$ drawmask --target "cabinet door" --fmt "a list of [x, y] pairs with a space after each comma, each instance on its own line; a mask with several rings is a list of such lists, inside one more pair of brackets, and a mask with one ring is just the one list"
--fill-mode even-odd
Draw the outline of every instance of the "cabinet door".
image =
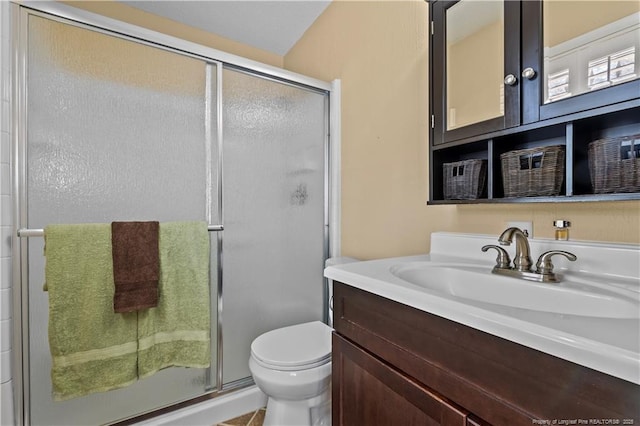
[[581, 0], [569, 2], [561, 2], [553, 0], [522, 1], [522, 36], [522, 68], [531, 70], [530, 79], [522, 77], [523, 105], [523, 124], [629, 101], [640, 98], [640, 1], [618, 1], [598, 2]]
[[333, 371], [332, 384], [333, 426], [360, 426], [364, 425], [389, 426], [401, 425], [406, 426], [433, 426], [437, 425], [456, 426], [467, 426], [467, 413], [461, 410], [415, 381], [392, 368], [377, 358], [334, 333], [332, 361]]
[[431, 82], [434, 144], [440, 144], [520, 125], [520, 1], [482, 1], [460, 0], [456, 1], [437, 1], [432, 4], [432, 41]]

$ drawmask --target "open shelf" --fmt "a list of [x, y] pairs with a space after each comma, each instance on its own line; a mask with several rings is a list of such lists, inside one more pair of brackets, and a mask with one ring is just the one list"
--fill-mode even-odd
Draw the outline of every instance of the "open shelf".
[[[599, 139], [640, 134], [640, 106], [636, 105], [626, 109], [607, 108], [602, 110], [600, 115], [593, 111], [589, 114], [576, 114], [564, 117], [563, 121], [555, 120], [543, 125], [502, 132], [486, 137], [460, 144], [449, 144], [433, 147], [431, 152], [432, 178], [432, 195], [429, 204], [435, 205], [444, 204], [520, 203], [537, 202], [576, 202], [632, 200], [640, 199], [640, 192], [626, 193], [594, 194], [589, 168], [588, 149], [590, 143]], [[505, 198], [500, 155], [509, 151], [549, 146], [562, 144], [565, 148], [565, 172], [561, 191], [557, 196]], [[469, 200], [444, 200], [443, 195], [443, 164], [470, 159], [487, 159], [487, 188], [483, 198]]]

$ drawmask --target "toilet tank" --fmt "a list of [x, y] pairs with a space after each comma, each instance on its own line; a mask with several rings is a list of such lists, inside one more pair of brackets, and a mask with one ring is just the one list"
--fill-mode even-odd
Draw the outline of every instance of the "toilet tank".
[[[326, 308], [327, 310], [328, 325], [333, 328], [333, 280], [327, 278], [327, 283], [328, 287]], [[350, 257], [334, 257], [328, 258], [325, 262], [325, 267], [333, 266], [350, 263], [356, 262], [360, 261], [358, 259]]]

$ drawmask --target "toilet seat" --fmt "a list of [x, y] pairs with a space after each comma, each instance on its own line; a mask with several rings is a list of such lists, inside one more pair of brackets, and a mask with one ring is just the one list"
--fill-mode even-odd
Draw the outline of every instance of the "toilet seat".
[[266, 368], [277, 370], [301, 370], [313, 368], [331, 362], [331, 335], [332, 329], [320, 321], [314, 321], [269, 331], [256, 338], [251, 345], [251, 355], [258, 364]]

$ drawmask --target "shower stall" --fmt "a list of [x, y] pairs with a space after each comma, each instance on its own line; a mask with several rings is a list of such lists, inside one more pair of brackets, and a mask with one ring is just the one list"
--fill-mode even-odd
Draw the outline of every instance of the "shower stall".
[[[332, 92], [330, 84], [259, 64], [207, 48], [78, 11], [63, 5], [44, 5], [38, 10], [16, 5], [13, 10], [15, 72], [13, 161], [15, 209], [14, 280], [17, 353], [14, 371], [22, 371], [18, 389], [19, 411], [16, 416], [22, 423], [36, 425], [109, 424], [206, 395], [212, 397], [252, 384], [248, 364], [251, 341], [264, 331], [288, 325], [325, 318], [326, 285], [321, 271], [329, 252], [329, 105]], [[42, 286], [45, 282], [42, 229], [49, 224], [109, 222], [129, 220], [206, 221], [210, 232], [211, 367], [207, 369], [169, 368], [124, 388], [59, 402], [52, 399], [47, 329], [48, 297]]]

